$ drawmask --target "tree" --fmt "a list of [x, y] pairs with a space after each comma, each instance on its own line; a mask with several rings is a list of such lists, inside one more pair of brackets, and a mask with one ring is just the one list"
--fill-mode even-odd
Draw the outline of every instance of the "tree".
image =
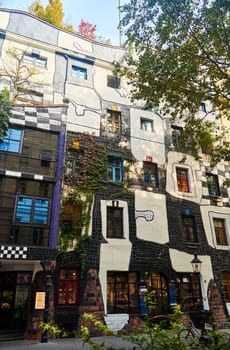
[[92, 25], [91, 23], [81, 20], [81, 23], [79, 25], [79, 34], [84, 37], [88, 39], [94, 40], [96, 37], [95, 33], [96, 29], [96, 25]]
[[5, 134], [8, 128], [10, 115], [11, 115], [11, 104], [10, 93], [8, 89], [4, 87], [0, 93], [0, 141], [2, 141]]
[[0, 74], [8, 78], [11, 82], [13, 90], [13, 95], [12, 99], [13, 105], [17, 101], [18, 93], [26, 89], [31, 83], [31, 78], [38, 73], [34, 67], [26, 64], [24, 61], [24, 57], [27, 51], [22, 51], [15, 48], [11, 48], [6, 50], [6, 54], [9, 58], [8, 62], [2, 61], [2, 69], [0, 70]]
[[63, 6], [62, 2], [59, 0], [49, 0], [49, 4], [44, 8], [41, 3], [40, 0], [35, 0], [30, 6], [28, 10], [32, 14], [42, 19], [47, 22], [52, 24], [58, 27], [65, 29], [69, 31], [73, 31], [73, 26], [70, 24], [65, 25], [63, 22], [64, 17]]
[[120, 24], [126, 32], [129, 43], [134, 43], [138, 56], [138, 60], [130, 59], [135, 72], [131, 73], [132, 82], [136, 89], [133, 97], [151, 99], [157, 106], [163, 97], [165, 101], [163, 110], [168, 113], [168, 107], [174, 107], [177, 113], [184, 113], [185, 109], [195, 113], [203, 101], [211, 101], [212, 105], [220, 109], [226, 109], [230, 107], [230, 47], [229, 43], [230, 27], [230, 6], [229, 1], [223, 0], [131, 0], [129, 4], [123, 6], [124, 17]]
[[202, 102], [209, 101], [212, 107], [212, 112], [218, 110], [230, 117], [230, 47], [229, 43], [230, 31], [230, 4], [228, 0], [132, 0], [121, 8], [123, 15], [120, 25], [122, 31], [126, 34], [128, 44], [135, 49], [135, 59], [133, 53], [127, 56], [127, 66], [124, 72], [133, 86], [132, 94], [133, 99], [143, 99], [158, 106], [160, 113], [165, 114], [169, 113], [174, 117], [183, 117], [192, 124]]

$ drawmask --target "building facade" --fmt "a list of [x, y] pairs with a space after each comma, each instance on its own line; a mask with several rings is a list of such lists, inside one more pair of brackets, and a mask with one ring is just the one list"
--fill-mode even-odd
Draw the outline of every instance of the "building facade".
[[[164, 314], [172, 311], [176, 304], [181, 304], [184, 311], [194, 312], [204, 308], [211, 309], [217, 322], [225, 322], [230, 311], [230, 253], [229, 162], [223, 161], [212, 167], [209, 156], [204, 153], [199, 161], [187, 150], [181, 148], [179, 140], [182, 125], [170, 123], [170, 116], [164, 118], [154, 109], [145, 110], [144, 104], [131, 102], [127, 82], [113, 74], [115, 66], [124, 62], [125, 50], [119, 47], [109, 46], [85, 39], [75, 34], [57, 28], [27, 13], [14, 10], [0, 9], [1, 86], [8, 86], [15, 98], [8, 132], [0, 145], [1, 199], [0, 215], [1, 225], [1, 248], [0, 295], [2, 304], [10, 304], [1, 312], [14, 311], [16, 321], [18, 309], [23, 309], [23, 329], [26, 338], [39, 336], [39, 323], [42, 319], [43, 309], [36, 309], [36, 293], [44, 291], [45, 271], [52, 265], [51, 275], [49, 320], [69, 330], [77, 329], [84, 323], [83, 312], [93, 313], [115, 331], [120, 330], [134, 319], [141, 319], [149, 312], [143, 296], [147, 288], [151, 292], [155, 315]], [[14, 49], [27, 67], [34, 67], [36, 73], [14, 94], [15, 87], [7, 74], [9, 65], [14, 68], [15, 63], [10, 52]], [[194, 272], [191, 262], [197, 256], [202, 263], [200, 273]], [[2, 324], [0, 329], [18, 329], [17, 321], [11, 325]]]

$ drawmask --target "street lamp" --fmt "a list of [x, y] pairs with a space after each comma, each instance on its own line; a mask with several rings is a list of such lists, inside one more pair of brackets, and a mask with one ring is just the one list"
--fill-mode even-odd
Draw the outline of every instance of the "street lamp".
[[[50, 294], [50, 290], [52, 285], [51, 278], [51, 271], [52, 273], [54, 269], [56, 264], [56, 261], [41, 261], [40, 263], [45, 273], [45, 307], [43, 313], [43, 321], [44, 323], [48, 323], [49, 321], [49, 306]], [[42, 333], [41, 339], [41, 343], [45, 343], [48, 342], [48, 331], [46, 328]]]
[[199, 273], [201, 270], [201, 266], [202, 262], [197, 256], [197, 254], [194, 254], [194, 257], [191, 262], [193, 268], [193, 272], [195, 273]]

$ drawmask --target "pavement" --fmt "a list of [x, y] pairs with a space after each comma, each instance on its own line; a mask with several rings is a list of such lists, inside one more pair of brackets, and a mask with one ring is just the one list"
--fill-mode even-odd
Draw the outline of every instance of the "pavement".
[[[82, 340], [77, 338], [70, 338], [66, 339], [49, 339], [47, 343], [42, 343], [37, 340], [20, 340], [14, 341], [0, 342], [0, 349], [3, 350], [44, 350], [82, 350], [92, 350], [93, 348], [88, 344], [83, 344]], [[135, 345], [118, 337], [114, 336], [105, 336], [103, 337], [96, 337], [91, 339], [96, 342], [94, 343], [100, 344], [104, 343], [105, 346], [104, 349], [135, 350]]]

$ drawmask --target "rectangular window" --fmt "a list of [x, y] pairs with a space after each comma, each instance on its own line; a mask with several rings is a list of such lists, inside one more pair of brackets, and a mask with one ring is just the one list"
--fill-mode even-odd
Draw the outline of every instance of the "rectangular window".
[[176, 168], [177, 183], [178, 191], [183, 192], [190, 192], [189, 186], [188, 169], [180, 168]]
[[79, 66], [74, 66], [73, 64], [72, 69], [72, 76], [79, 79], [86, 80], [87, 80], [87, 69]]
[[133, 272], [125, 272], [113, 271], [111, 272], [107, 272], [107, 313], [120, 313], [137, 314], [139, 313], [138, 292], [138, 278], [137, 273]]
[[181, 137], [183, 130], [183, 128], [181, 127], [176, 126], [172, 125], [171, 127], [172, 131], [172, 142], [175, 147], [180, 147], [181, 145]]
[[194, 216], [186, 215], [182, 215], [182, 226], [183, 240], [186, 242], [197, 243], [198, 241], [197, 232], [196, 228], [195, 217]]
[[205, 103], [201, 103], [199, 110], [202, 112], [206, 113], [206, 104]]
[[29, 197], [18, 197], [17, 200], [15, 214], [15, 222], [19, 223], [34, 224], [39, 224], [46, 225], [48, 224], [49, 206], [49, 200]]
[[142, 130], [149, 131], [153, 131], [153, 120], [150, 120], [145, 118], [141, 118], [140, 121], [140, 127]]
[[107, 86], [112, 88], [119, 89], [120, 85], [120, 78], [116, 77], [118, 76], [112, 75], [108, 75], [107, 78]]
[[207, 183], [208, 187], [209, 196], [217, 197], [220, 196], [220, 193], [218, 181], [218, 176], [214, 174], [207, 173], [206, 175], [207, 179]]
[[32, 64], [37, 67], [45, 68], [47, 64], [47, 59], [42, 57], [39, 56], [41, 55], [34, 53], [30, 54], [25, 54], [23, 57], [23, 62], [26, 63]]
[[120, 182], [120, 184], [123, 180], [123, 163], [121, 158], [113, 157], [114, 156], [109, 156], [108, 159], [107, 173], [108, 177], [108, 181], [116, 182]]
[[221, 276], [222, 274], [222, 284], [224, 292], [224, 296], [225, 302], [230, 302], [230, 271], [222, 271]]
[[16, 102], [21, 104], [32, 105], [42, 105], [43, 103], [43, 94], [39, 92], [32, 90], [26, 89], [28, 90], [20, 90], [20, 88], [16, 97]]
[[59, 274], [58, 287], [58, 294], [57, 303], [60, 305], [77, 305], [79, 301], [79, 271], [76, 269], [61, 269]]
[[213, 218], [213, 222], [215, 231], [216, 241], [218, 245], [228, 245], [227, 237], [226, 233], [225, 224], [225, 220], [220, 218]]
[[158, 186], [158, 170], [157, 165], [158, 164], [149, 162], [145, 162], [143, 163], [144, 179], [144, 187], [150, 187], [157, 188]]
[[46, 167], [50, 167], [51, 157], [51, 151], [47, 150], [41, 150], [41, 166]]
[[112, 133], [116, 134], [120, 134], [121, 132], [121, 113], [116, 111], [109, 110], [107, 111], [106, 126], [106, 131]]
[[107, 237], [110, 238], [123, 238], [124, 235], [123, 230], [123, 208], [115, 207], [109, 207], [108, 205], [107, 210]]
[[203, 308], [202, 302], [202, 298], [200, 286], [200, 274], [191, 273], [189, 274], [177, 274], [176, 281], [176, 287], [177, 303], [181, 305], [182, 311], [199, 310]]
[[10, 127], [7, 131], [3, 139], [4, 140], [0, 142], [0, 150], [5, 151], [18, 153], [20, 152], [20, 148], [22, 137], [22, 130]]

